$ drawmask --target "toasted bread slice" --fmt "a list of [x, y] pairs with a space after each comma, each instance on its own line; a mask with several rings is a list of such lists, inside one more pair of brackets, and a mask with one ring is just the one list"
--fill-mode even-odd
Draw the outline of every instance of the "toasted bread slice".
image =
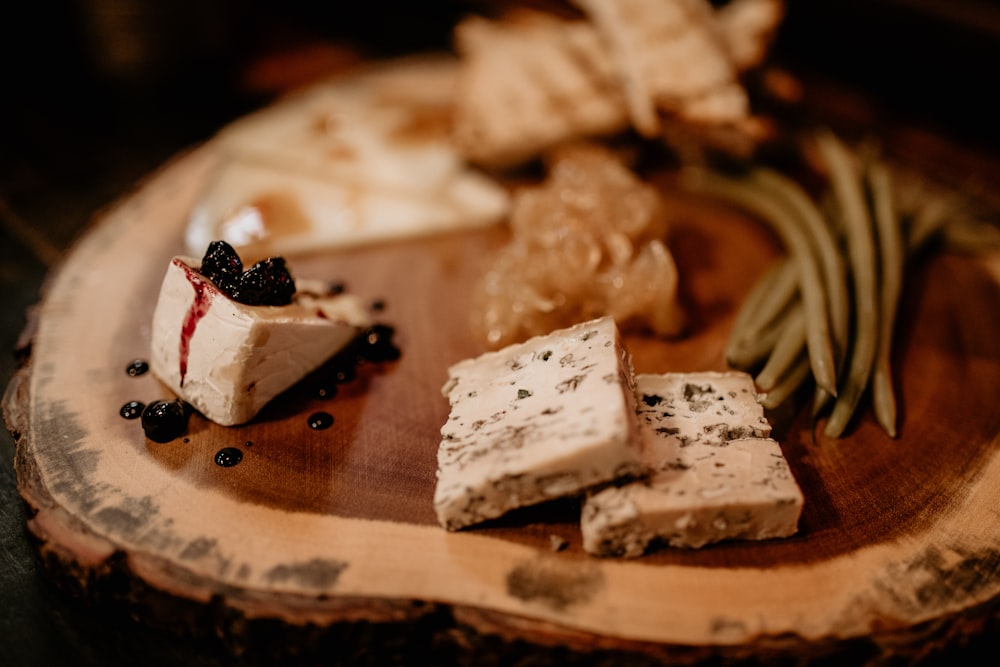
[[639, 133], [648, 137], [659, 136], [661, 128], [659, 112], [665, 111], [693, 121], [719, 123], [734, 122], [748, 115], [749, 103], [711, 5], [704, 0], [573, 0], [590, 17], [609, 49], [623, 87], [631, 122]]
[[497, 21], [472, 16], [460, 23], [455, 30], [456, 49], [463, 58], [464, 67], [459, 80], [454, 120], [454, 139], [461, 153], [473, 162], [491, 166], [503, 167], [528, 159], [563, 141], [584, 136], [611, 135], [628, 127], [628, 116], [614, 69], [597, 33], [588, 22], [559, 18], [538, 12], [522, 11]]
[[716, 20], [729, 51], [732, 62], [738, 71], [745, 71], [758, 66], [764, 61], [779, 26], [784, 17], [785, 7], [784, 0], [732, 0], [715, 11]]

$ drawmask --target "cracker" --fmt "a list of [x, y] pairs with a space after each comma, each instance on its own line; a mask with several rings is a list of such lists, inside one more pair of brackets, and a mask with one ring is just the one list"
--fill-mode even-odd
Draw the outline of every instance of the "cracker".
[[739, 81], [725, 40], [716, 22], [712, 6], [704, 0], [573, 0], [594, 23], [609, 49], [622, 85], [632, 126], [643, 136], [652, 137], [659, 135], [661, 127], [659, 114], [662, 110], [693, 121], [720, 123], [736, 121], [747, 116], [749, 104], [746, 93]]
[[584, 21], [562, 19], [538, 12], [524, 11], [495, 22], [476, 16], [462, 21], [455, 29], [456, 48], [464, 62], [455, 103], [454, 139], [460, 151], [471, 161], [485, 165], [503, 167], [531, 158], [564, 141], [584, 136], [612, 135], [628, 127], [628, 117], [612, 64], [594, 28]]

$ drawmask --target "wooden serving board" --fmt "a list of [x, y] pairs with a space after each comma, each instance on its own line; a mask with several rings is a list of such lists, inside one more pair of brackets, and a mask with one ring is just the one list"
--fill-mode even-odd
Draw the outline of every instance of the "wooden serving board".
[[[50, 280], [37, 316], [30, 361], [10, 385], [4, 405], [9, 425], [19, 436], [16, 460], [20, 492], [33, 511], [29, 526], [47, 560], [82, 583], [86, 592], [128, 598], [149, 619], [173, 622], [178, 603], [206, 629], [246, 640], [255, 621], [282, 628], [310, 628], [309, 638], [347, 626], [388, 627], [393, 638], [415, 628], [419, 646], [430, 646], [429, 633], [468, 650], [484, 637], [523, 651], [575, 650], [594, 657], [624, 653], [689, 661], [787, 654], [814, 658], [852, 650], [857, 657], [921, 656], [935, 646], [974, 634], [996, 619], [1000, 595], [1000, 430], [1000, 260], [941, 255], [921, 263], [907, 289], [900, 321], [901, 439], [889, 440], [866, 413], [844, 440], [825, 441], [800, 414], [772, 414], [776, 435], [807, 498], [798, 535], [785, 540], [722, 544], [699, 550], [664, 549], [635, 560], [597, 559], [582, 553], [574, 501], [532, 508], [475, 529], [450, 534], [436, 525], [432, 504], [439, 430], [449, 411], [440, 391], [450, 364], [485, 350], [468, 332], [468, 302], [486, 257], [507, 239], [503, 226], [289, 260], [295, 276], [343, 281], [350, 291], [384, 305], [377, 318], [395, 327], [400, 360], [366, 366], [332, 398], [319, 399], [310, 380], [290, 391], [246, 427], [223, 428], [193, 416], [186, 439], [160, 444], [145, 439], [139, 423], [118, 416], [122, 404], [169, 396], [151, 374], [130, 378], [125, 365], [148, 356], [149, 322], [168, 259], [179, 252], [185, 218], [217, 156], [209, 143], [177, 158], [97, 220]], [[735, 306], [781, 247], [761, 225], [728, 209], [667, 194], [676, 224], [669, 243], [678, 261], [691, 330], [678, 341], [628, 337], [638, 372], [724, 369], [723, 350]], [[241, 464], [216, 466], [215, 453], [226, 446], [243, 451]], [[322, 409], [335, 417], [328, 430], [309, 429], [307, 416]], [[379, 634], [344, 634], [354, 643]]]

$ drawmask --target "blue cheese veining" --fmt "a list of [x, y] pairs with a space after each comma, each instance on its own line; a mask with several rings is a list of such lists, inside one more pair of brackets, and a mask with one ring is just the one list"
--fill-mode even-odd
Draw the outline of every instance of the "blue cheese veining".
[[457, 363], [449, 369], [449, 378], [442, 391], [452, 405], [448, 421], [442, 426], [434, 504], [440, 524], [451, 531], [500, 516], [512, 509], [578, 493], [599, 484], [636, 473], [640, 467], [631, 356], [623, 346], [614, 319], [605, 316]]
[[728, 539], [758, 540], [795, 534], [804, 499], [777, 442], [769, 438], [770, 428], [759, 403], [751, 377], [743, 373], [716, 373], [710, 372], [636, 376], [637, 412], [641, 434], [643, 463], [653, 472], [643, 480], [597, 491], [584, 502], [581, 523], [584, 549], [593, 555], [638, 557], [654, 543], [693, 548]]

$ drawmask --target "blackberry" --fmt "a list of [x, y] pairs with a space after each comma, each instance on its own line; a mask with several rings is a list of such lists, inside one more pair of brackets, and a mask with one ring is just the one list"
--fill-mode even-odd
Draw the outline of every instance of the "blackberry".
[[241, 275], [237, 292], [233, 297], [237, 301], [249, 305], [261, 305], [278, 306], [290, 304], [295, 291], [295, 283], [286, 267], [285, 260], [280, 257], [262, 259]]
[[238, 284], [243, 272], [243, 265], [239, 256], [233, 247], [225, 241], [213, 241], [208, 247], [203, 257], [200, 272], [214, 283], [227, 294]]
[[142, 410], [141, 419], [142, 428], [149, 439], [159, 443], [168, 442], [184, 434], [187, 428], [188, 419], [191, 412], [190, 405], [179, 399], [172, 400], [158, 400], [151, 403]]
[[244, 272], [242, 260], [233, 247], [227, 241], [214, 241], [209, 245], [203, 258], [200, 272], [228, 296], [238, 302], [247, 305], [267, 305], [278, 306], [290, 304], [295, 291], [295, 283], [286, 267], [284, 259], [280, 257], [261, 260]]

